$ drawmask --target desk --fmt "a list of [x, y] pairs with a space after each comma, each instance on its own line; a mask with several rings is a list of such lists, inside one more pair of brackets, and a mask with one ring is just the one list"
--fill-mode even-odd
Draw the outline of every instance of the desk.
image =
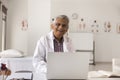
[[[47, 80], [46, 75], [45, 73], [41, 73], [37, 74], [39, 73], [34, 73], [33, 80]], [[90, 79], [86, 79], [89, 80], [120, 80], [120, 78], [92, 78]]]

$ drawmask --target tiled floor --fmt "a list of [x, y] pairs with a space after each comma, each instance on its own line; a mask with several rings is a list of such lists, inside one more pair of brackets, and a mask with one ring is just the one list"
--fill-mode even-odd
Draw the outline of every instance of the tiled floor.
[[96, 71], [101, 70], [112, 71], [112, 63], [110, 62], [96, 62], [96, 64], [94, 65], [90, 65], [89, 67], [89, 71]]

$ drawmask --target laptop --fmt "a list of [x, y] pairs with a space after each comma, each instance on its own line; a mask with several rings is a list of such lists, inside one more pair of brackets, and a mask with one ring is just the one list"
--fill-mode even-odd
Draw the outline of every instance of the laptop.
[[77, 80], [86, 80], [88, 75], [89, 65], [89, 63], [90, 53], [84, 52], [73, 52], [75, 53], [69, 52], [70, 53], [66, 52], [54, 52], [52, 53], [48, 53], [47, 66], [47, 79], [50, 80], [57, 80], [61, 79], [64, 80], [68, 79], [73, 80], [79, 79]]

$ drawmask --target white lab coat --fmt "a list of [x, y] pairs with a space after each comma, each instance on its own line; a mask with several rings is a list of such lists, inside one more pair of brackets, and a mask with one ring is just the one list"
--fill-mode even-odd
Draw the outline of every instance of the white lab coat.
[[[48, 72], [46, 71], [47, 69], [46, 70], [47, 63], [46, 65], [47, 57], [48, 52], [54, 52], [54, 47], [53, 42], [54, 36], [53, 35], [53, 31], [51, 31], [51, 32], [46, 35], [47, 36], [42, 36], [38, 42], [37, 41], [37, 45], [34, 53], [33, 60], [33, 65], [36, 71], [41, 72]], [[64, 52], [73, 52], [74, 51], [70, 38], [67, 36], [62, 37], [64, 38], [63, 47]]]

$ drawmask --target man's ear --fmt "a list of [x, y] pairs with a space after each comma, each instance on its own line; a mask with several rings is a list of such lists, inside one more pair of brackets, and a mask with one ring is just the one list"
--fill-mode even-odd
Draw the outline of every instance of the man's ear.
[[51, 28], [52, 30], [54, 26], [52, 25], [54, 24], [51, 24]]

